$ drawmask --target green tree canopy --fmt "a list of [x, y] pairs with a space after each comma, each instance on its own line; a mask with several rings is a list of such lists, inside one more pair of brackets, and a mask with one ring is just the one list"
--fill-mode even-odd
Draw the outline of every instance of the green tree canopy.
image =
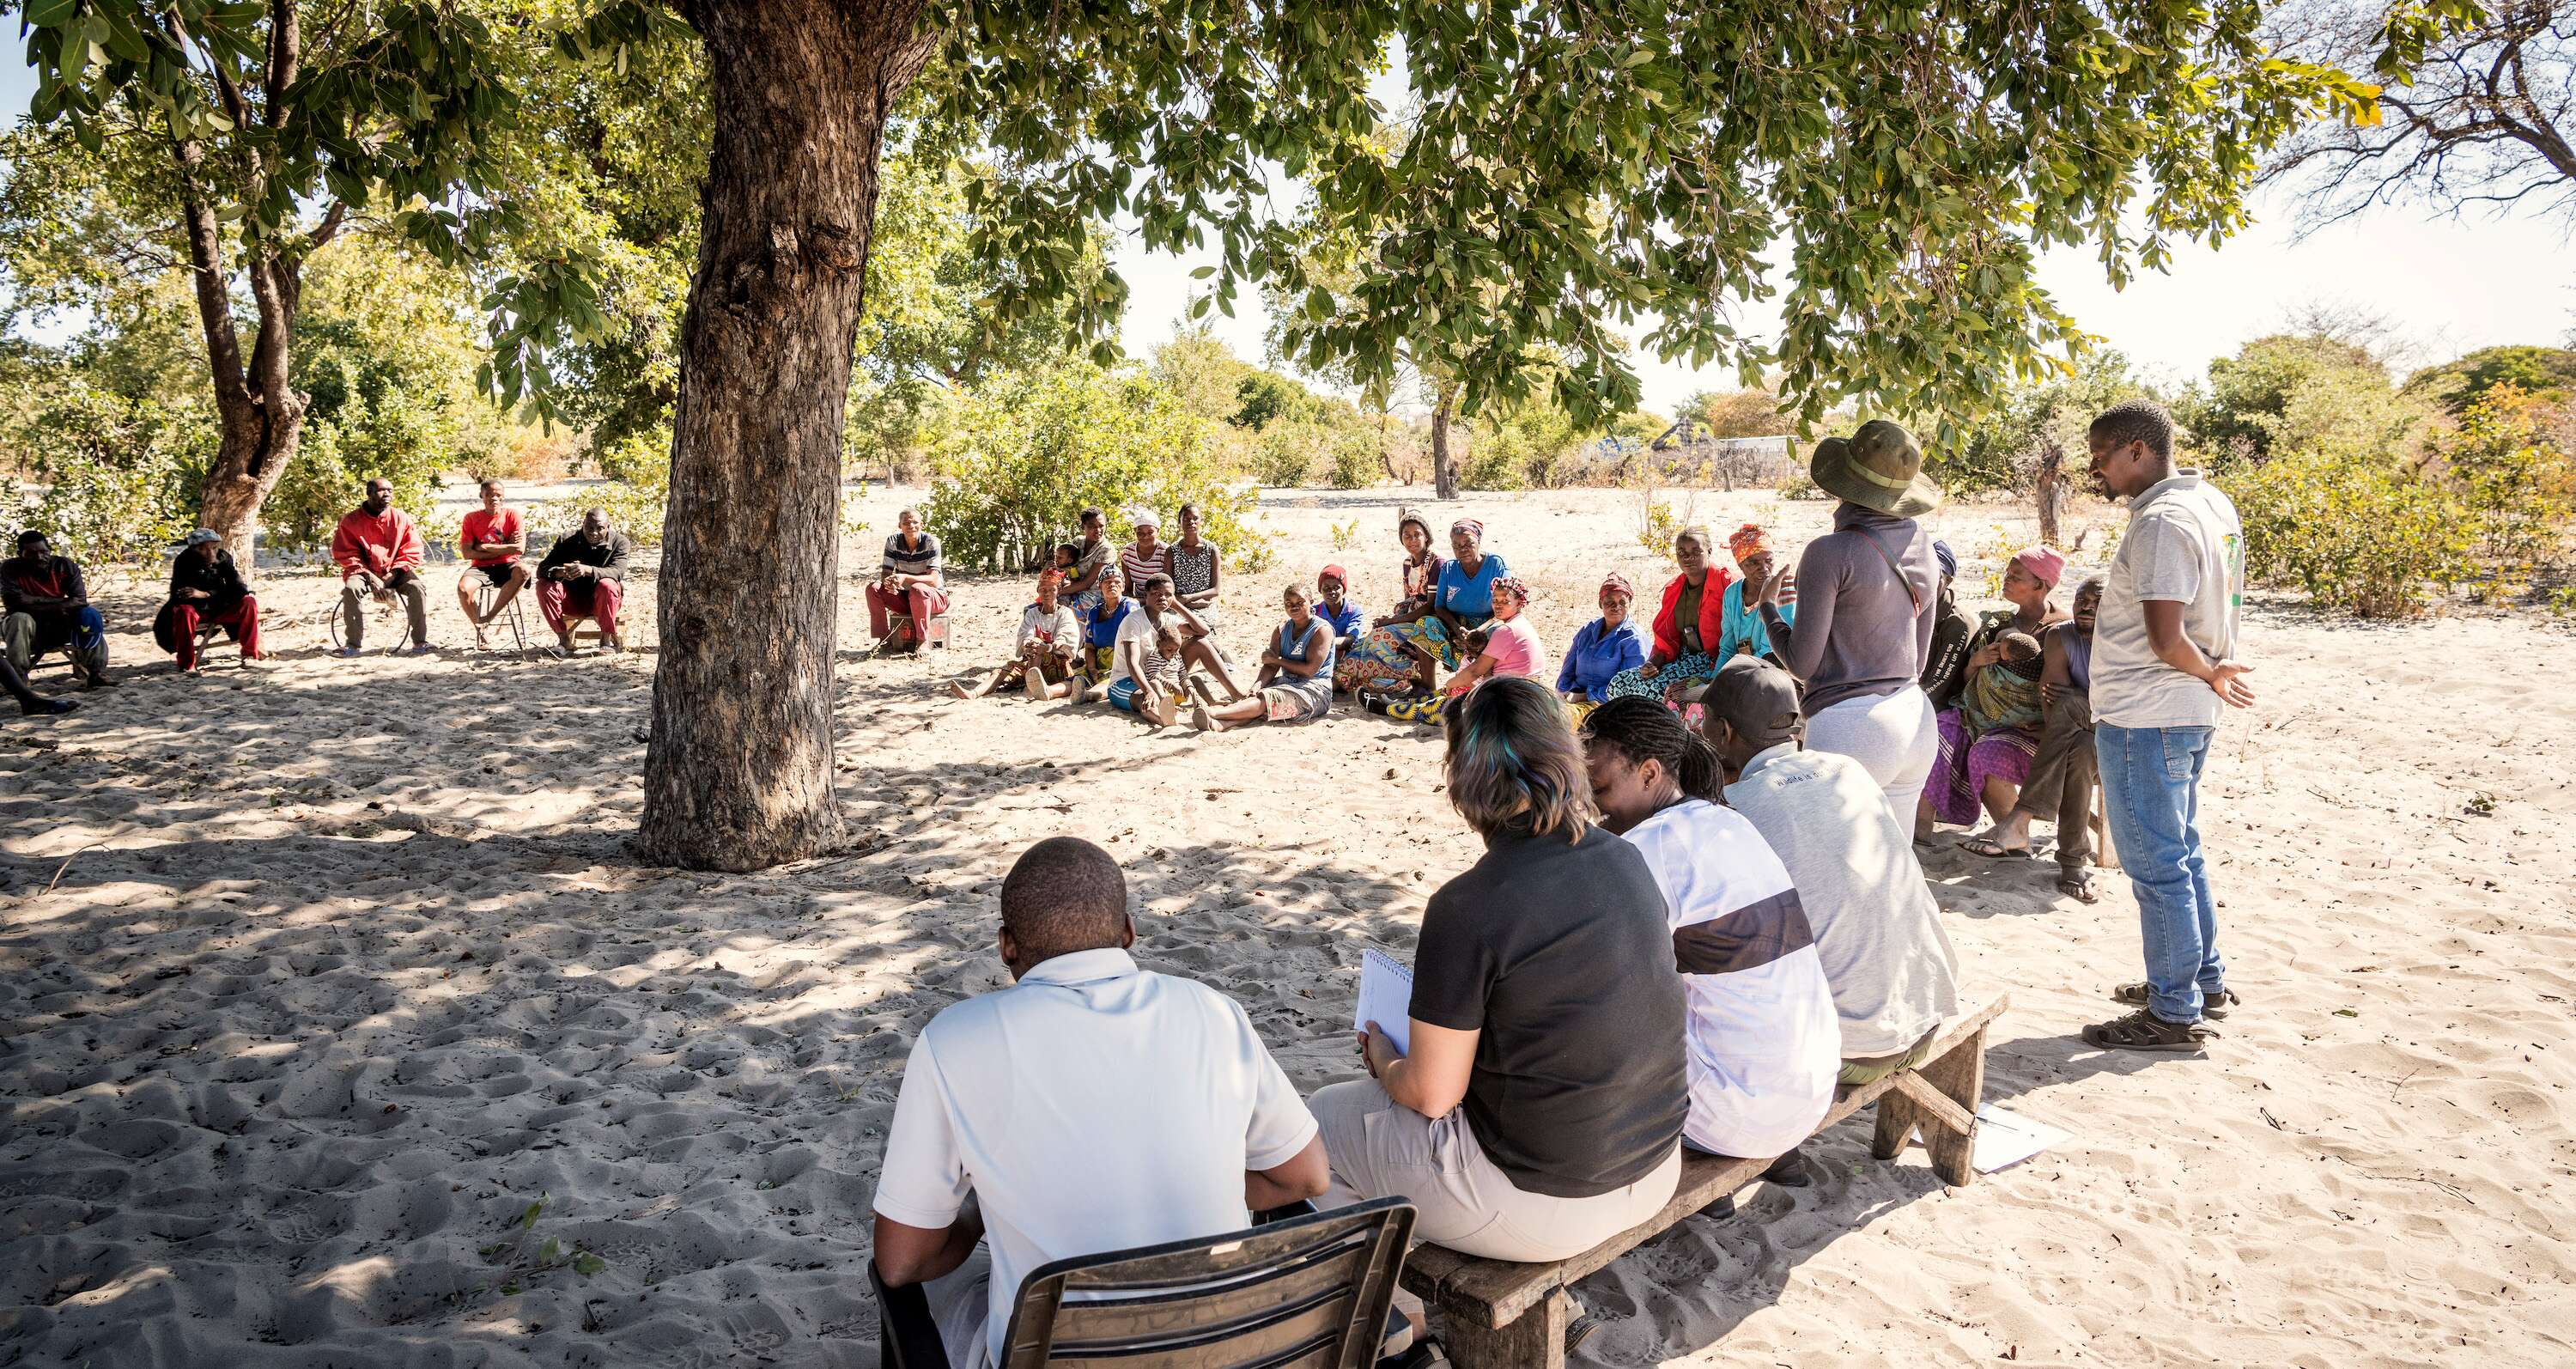
[[2407, 394], [2440, 402], [2455, 415], [2465, 415], [2498, 385], [2510, 385], [2522, 392], [2552, 402], [2564, 402], [2576, 388], [2576, 351], [2561, 348], [2515, 345], [2482, 348], [2448, 363], [2426, 368], [2410, 376], [2403, 388]]
[[2386, 393], [2392, 387], [2388, 372], [2365, 348], [2323, 336], [2283, 334], [2250, 340], [2235, 355], [2211, 361], [2208, 386], [2183, 397], [2179, 415], [2200, 447], [2218, 457], [2264, 458], [2271, 453], [2277, 428], [2300, 394], [2320, 385]]

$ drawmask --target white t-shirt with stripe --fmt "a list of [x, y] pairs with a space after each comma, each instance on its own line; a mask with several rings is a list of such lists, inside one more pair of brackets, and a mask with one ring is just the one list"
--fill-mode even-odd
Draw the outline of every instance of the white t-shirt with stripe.
[[1687, 1051], [1690, 1104], [1684, 1135], [1697, 1148], [1721, 1155], [1767, 1157], [1783, 1153], [1807, 1138], [1832, 1104], [1842, 1044], [1834, 1002], [1790, 874], [1753, 825], [1738, 812], [1692, 798], [1659, 811], [1623, 835], [1645, 858], [1666, 898], [1676, 961], [1684, 976], [1689, 1017]]

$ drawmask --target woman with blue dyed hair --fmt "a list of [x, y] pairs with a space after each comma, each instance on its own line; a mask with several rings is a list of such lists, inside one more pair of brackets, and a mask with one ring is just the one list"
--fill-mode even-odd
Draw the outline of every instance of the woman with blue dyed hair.
[[1487, 680], [1445, 709], [1447, 794], [1486, 846], [1482, 859], [1431, 896], [1418, 943], [1403, 1047], [1382, 1023], [1370, 1022], [1358, 1045], [1371, 1078], [1327, 1087], [1311, 1099], [1333, 1175], [1325, 1207], [1402, 1193], [1417, 1205], [1416, 1237], [1484, 1258], [1540, 1263], [1572, 1257], [1660, 1211], [1676, 1190], [1688, 1093], [1683, 1047], [1686, 1008], [1661, 889], [1639, 850], [1595, 823], [1584, 760], [1558, 697], [1540, 680], [1508, 676]]

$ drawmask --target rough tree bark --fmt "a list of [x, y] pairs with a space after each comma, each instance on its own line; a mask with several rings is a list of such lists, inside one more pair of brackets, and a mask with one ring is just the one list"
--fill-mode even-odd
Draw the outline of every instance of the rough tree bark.
[[1457, 397], [1457, 387], [1453, 384], [1442, 387], [1438, 392], [1431, 425], [1431, 457], [1434, 471], [1435, 497], [1440, 500], [1451, 500], [1457, 497], [1457, 483], [1450, 445], [1450, 430]]
[[2065, 452], [2056, 438], [2043, 438], [2034, 482], [2037, 502], [2038, 534], [2041, 545], [2052, 547], [2060, 545], [2060, 522], [2064, 492], [2062, 475]]
[[715, 121], [698, 259], [686, 313], [659, 602], [659, 645], [638, 849], [647, 859], [697, 868], [750, 870], [810, 856], [836, 845], [842, 830], [833, 788], [833, 671], [843, 419], [887, 118], [934, 45], [918, 24], [921, 1], [692, 0], [683, 11], [706, 45]]

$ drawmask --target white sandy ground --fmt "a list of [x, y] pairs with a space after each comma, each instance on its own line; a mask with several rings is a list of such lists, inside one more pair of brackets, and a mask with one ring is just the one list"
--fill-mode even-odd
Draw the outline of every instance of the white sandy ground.
[[[992, 945], [996, 880], [1026, 842], [1061, 832], [1102, 840], [1128, 866], [1146, 966], [1206, 980], [1239, 998], [1301, 1088], [1353, 1073], [1345, 1029], [1363, 949], [1410, 953], [1424, 896], [1476, 853], [1440, 795], [1431, 736], [1365, 715], [1206, 739], [1090, 708], [945, 697], [948, 672], [999, 659], [1022, 581], [964, 584], [954, 657], [857, 664], [873, 538], [844, 550], [841, 748], [852, 854], [742, 878], [638, 868], [629, 857], [652, 655], [560, 663], [468, 653], [444, 583], [432, 595], [437, 658], [323, 658], [324, 580], [281, 576], [264, 585], [278, 669], [177, 679], [144, 636], [159, 584], [105, 592], [128, 682], [61, 723], [0, 726], [0, 1365], [874, 1365], [876, 1326], [864, 1279], [870, 1195], [907, 1046], [940, 1006], [1004, 982]], [[1988, 1098], [2074, 1133], [2072, 1142], [1961, 1191], [1944, 1191], [1920, 1158], [1872, 1163], [1861, 1122], [1824, 1137], [1819, 1187], [1751, 1190], [1735, 1221], [1691, 1220], [1581, 1286], [1605, 1326], [1579, 1353], [1585, 1364], [2557, 1365], [2576, 1361], [2569, 1001], [2576, 993], [2568, 767], [2576, 760], [2576, 637], [2529, 620], [2463, 616], [2398, 627], [2354, 627], [2260, 601], [2248, 613], [2262, 706], [2225, 726], [2203, 795], [2227, 953], [2247, 1004], [2205, 1061], [2097, 1053], [2073, 1035], [2139, 967], [2133, 903], [2116, 877], [2096, 909], [2056, 898], [2051, 867], [1939, 855], [1928, 863], [1974, 989], [2015, 995], [1989, 1056]], [[1560, 650], [1608, 564], [1660, 585], [1630, 494], [1574, 492], [1465, 500], [1539, 594], [1537, 624]], [[1342, 560], [1371, 607], [1388, 598], [1396, 492], [1273, 492], [1263, 516], [1294, 555], [1237, 583], [1227, 637], [1248, 657], [1282, 580]], [[1936, 519], [1981, 583], [2025, 523], [1998, 509], [1953, 509]], [[1753, 494], [1698, 498], [1720, 534], [1748, 515], [1812, 536], [1827, 510]], [[654, 641], [650, 576], [638, 577], [632, 641]]]

